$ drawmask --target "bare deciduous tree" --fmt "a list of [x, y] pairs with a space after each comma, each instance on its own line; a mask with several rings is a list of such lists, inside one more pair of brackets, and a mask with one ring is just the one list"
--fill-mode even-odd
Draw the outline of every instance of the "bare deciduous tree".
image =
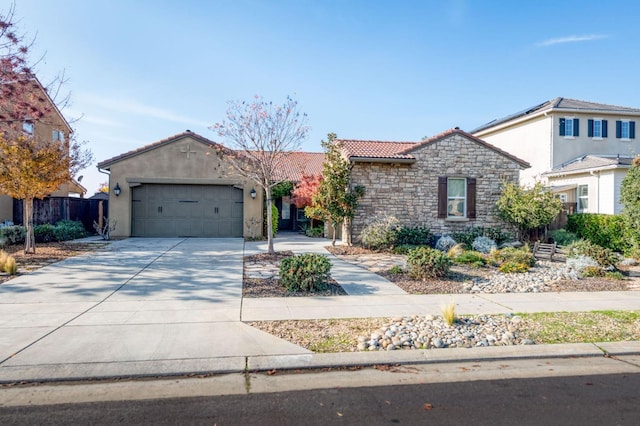
[[230, 101], [225, 120], [212, 126], [212, 130], [217, 132], [235, 152], [228, 157], [235, 170], [243, 176], [249, 179], [264, 190], [266, 199], [268, 252], [273, 254], [272, 207], [272, 187], [287, 178], [281, 173], [287, 157], [290, 153], [299, 149], [310, 129], [307, 123], [307, 116], [299, 111], [298, 103], [289, 96], [281, 106], [265, 101], [261, 96], [256, 96], [253, 102]]

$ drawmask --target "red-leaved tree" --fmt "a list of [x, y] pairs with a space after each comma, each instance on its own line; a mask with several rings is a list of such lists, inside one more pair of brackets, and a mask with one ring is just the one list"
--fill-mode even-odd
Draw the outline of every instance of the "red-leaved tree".
[[[311, 206], [313, 197], [317, 192], [322, 180], [322, 175], [307, 175], [303, 171], [300, 182], [297, 183], [292, 193], [291, 202], [299, 209]], [[309, 217], [311, 220], [311, 226], [313, 229], [313, 219], [322, 219], [314, 215]], [[307, 209], [305, 209], [305, 214], [307, 214]]]

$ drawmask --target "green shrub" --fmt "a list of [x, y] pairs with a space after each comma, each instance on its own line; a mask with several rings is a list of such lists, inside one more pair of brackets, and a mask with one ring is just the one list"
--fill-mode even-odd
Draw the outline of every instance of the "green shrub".
[[453, 239], [458, 242], [463, 243], [469, 247], [471, 247], [475, 239], [482, 236], [487, 237], [495, 241], [497, 245], [499, 245], [513, 238], [512, 233], [504, 232], [501, 228], [483, 227], [471, 227], [459, 232], [452, 233]]
[[616, 280], [624, 280], [626, 279], [624, 275], [619, 271], [606, 271], [605, 273], [605, 277], [609, 279]]
[[389, 273], [394, 274], [400, 274], [404, 273], [403, 269], [398, 265], [394, 265], [389, 269]]
[[561, 246], [565, 246], [570, 244], [578, 240], [579, 238], [576, 234], [565, 229], [561, 229], [557, 230], [549, 231], [549, 237], [557, 244]]
[[373, 218], [365, 227], [361, 234], [361, 241], [364, 246], [374, 250], [384, 250], [393, 247], [396, 243], [396, 236], [401, 227], [398, 219], [392, 216], [379, 216]]
[[430, 246], [434, 244], [435, 237], [431, 232], [429, 228], [425, 226], [418, 226], [414, 227], [400, 226], [396, 232], [394, 244], [395, 245]]
[[25, 240], [26, 230], [23, 226], [14, 225], [12, 226], [6, 226], [0, 227], [0, 240], [4, 240], [7, 245], [11, 245], [24, 243]]
[[606, 274], [604, 270], [599, 266], [586, 266], [581, 272], [581, 276], [584, 277], [604, 277]]
[[391, 250], [391, 253], [401, 255], [407, 255], [410, 251], [422, 246], [414, 245], [403, 244], [403, 245], [394, 246]]
[[318, 226], [311, 228], [307, 228], [305, 232], [306, 236], [311, 237], [323, 237], [324, 235], [324, 227], [322, 226]]
[[621, 215], [593, 214], [587, 213], [569, 214], [566, 229], [576, 234], [579, 238], [587, 240], [596, 245], [618, 252], [626, 252], [630, 247], [628, 241], [625, 237], [627, 232], [624, 220]]
[[[278, 229], [278, 225], [279, 213], [277, 208], [274, 203], [273, 205], [272, 203], [272, 235], [275, 237], [277, 233]], [[266, 219], [265, 222], [266, 224]]]
[[307, 253], [286, 258], [281, 261], [280, 266], [280, 281], [288, 291], [301, 291], [312, 292], [324, 290], [327, 286], [331, 264], [327, 256], [318, 254]]
[[516, 264], [522, 264], [531, 267], [535, 265], [535, 258], [527, 246], [522, 247], [523, 248], [506, 247], [502, 249], [492, 251], [489, 255], [489, 260], [496, 265], [500, 266], [508, 262]]
[[472, 265], [478, 267], [485, 265], [487, 261], [484, 256], [480, 253], [475, 251], [466, 251], [458, 256], [453, 258], [453, 261], [457, 263], [471, 264]]
[[529, 264], [509, 260], [501, 264], [498, 270], [503, 273], [523, 273], [529, 270]]
[[43, 224], [34, 226], [34, 235], [36, 243], [45, 243], [55, 241], [54, 230], [54, 226], [50, 224]]
[[602, 268], [614, 268], [620, 259], [618, 255], [611, 250], [595, 244], [587, 240], [583, 239], [566, 246], [566, 257], [575, 257], [582, 255], [589, 257], [596, 261]]
[[446, 253], [436, 249], [432, 249], [428, 247], [419, 247], [409, 252], [407, 259], [407, 265], [409, 269], [409, 272], [412, 277], [418, 279], [436, 278], [446, 276], [449, 271], [452, 262]]
[[66, 241], [85, 237], [87, 233], [81, 221], [62, 220], [62, 221], [57, 222], [53, 228], [53, 237], [55, 241]]

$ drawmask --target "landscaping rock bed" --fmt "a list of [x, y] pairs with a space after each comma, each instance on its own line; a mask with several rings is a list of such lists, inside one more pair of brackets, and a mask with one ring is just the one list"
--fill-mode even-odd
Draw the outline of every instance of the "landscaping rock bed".
[[396, 318], [381, 327], [369, 335], [358, 337], [357, 350], [377, 351], [384, 350], [388, 351], [404, 349], [428, 349], [473, 347], [484, 346], [500, 346], [526, 344], [534, 344], [533, 340], [520, 336], [519, 325], [522, 319], [518, 316], [496, 316], [480, 315], [458, 319], [452, 325], [448, 325], [440, 316], [427, 315]]

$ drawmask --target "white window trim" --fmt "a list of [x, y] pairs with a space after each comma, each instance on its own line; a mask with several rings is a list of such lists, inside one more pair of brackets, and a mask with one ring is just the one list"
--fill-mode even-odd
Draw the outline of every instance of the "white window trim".
[[[467, 195], [467, 181], [466, 177], [460, 177], [452, 176], [447, 178], [447, 216], [446, 220], [454, 221], [458, 220], [459, 221], [464, 221], [468, 220], [467, 215], [467, 202], [468, 204]], [[464, 184], [463, 189], [464, 187], [464, 195], [461, 197], [449, 197], [449, 181], [452, 179], [463, 180]], [[455, 215], [449, 215], [449, 199], [454, 199], [463, 200], [463, 210], [461, 216]]]
[[[589, 212], [589, 187], [588, 183], [583, 185], [578, 185], [576, 189], [577, 209], [577, 211], [581, 213], [588, 212]], [[585, 196], [581, 195], [580, 189], [583, 187], [587, 187], [587, 195]], [[583, 199], [586, 199], [587, 203], [586, 202], [587, 206], [585, 210], [585, 208], [581, 208], [581, 202], [579, 202]]]
[[[22, 132], [32, 137], [35, 131], [35, 127], [34, 122], [29, 120], [25, 120], [22, 124]], [[25, 126], [30, 126], [30, 131], [25, 130]]]
[[[573, 135], [575, 134], [573, 126], [573, 120], [577, 117], [564, 117], [565, 121], [565, 134], [563, 137], [566, 139], [571, 140], [577, 138]], [[571, 135], [567, 135], [566, 132], [566, 122], [570, 120], [571, 122], [572, 133]]]
[[598, 121], [600, 122], [600, 136], [596, 136], [594, 135], [591, 139], [600, 141], [605, 139], [602, 137], [603, 123], [604, 119], [602, 118], [593, 118], [594, 127], [593, 128], [593, 132], [595, 135], [595, 122]]
[[620, 120], [621, 124], [621, 136], [620, 140], [623, 141], [627, 142], [631, 141], [631, 138], [629, 137], [624, 137], [623, 134], [623, 130], [622, 125], [625, 123], [627, 123], [627, 134], [630, 135], [630, 124], [631, 120]]

